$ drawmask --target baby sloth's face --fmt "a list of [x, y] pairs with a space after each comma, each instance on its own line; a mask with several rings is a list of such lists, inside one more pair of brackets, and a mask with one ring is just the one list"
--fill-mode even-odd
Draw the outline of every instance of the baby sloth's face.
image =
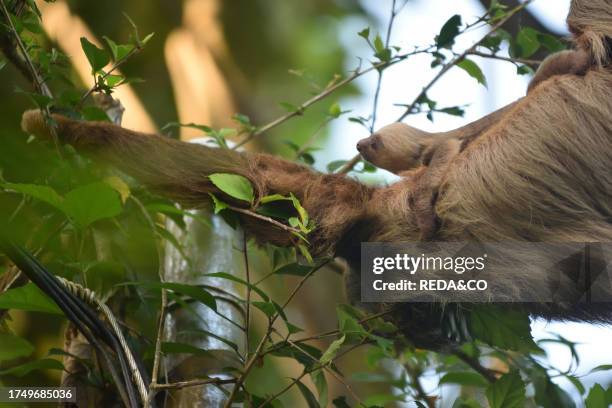
[[419, 130], [402, 123], [394, 123], [380, 129], [368, 137], [363, 139], [358, 142], [356, 148], [364, 159], [378, 167], [394, 173], [398, 173], [403, 171], [412, 169], [418, 165], [424, 144], [431, 136], [427, 133]]
[[378, 133], [375, 133], [370, 136], [359, 141], [356, 146], [357, 149], [364, 159], [374, 164], [378, 150], [384, 148], [384, 143], [382, 139]]

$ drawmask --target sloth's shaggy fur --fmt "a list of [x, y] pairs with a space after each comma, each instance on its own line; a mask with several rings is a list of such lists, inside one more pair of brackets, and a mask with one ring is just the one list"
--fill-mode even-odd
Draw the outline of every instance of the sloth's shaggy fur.
[[[612, 242], [612, 89], [612, 73], [609, 69], [609, 39], [612, 34], [612, 4], [607, 0], [573, 0], [569, 22], [579, 42], [585, 45], [599, 65], [583, 76], [563, 75], [546, 80], [527, 96], [505, 110], [471, 143], [445, 167], [435, 208], [441, 223], [433, 239], [444, 241], [457, 241]], [[408, 200], [415, 189], [415, 177], [406, 177], [389, 187], [368, 187], [348, 177], [317, 173], [303, 166], [264, 154], [240, 153], [184, 143], [159, 136], [133, 132], [108, 123], [80, 122], [56, 115], [59, 138], [82, 152], [107, 161], [159, 192], [188, 206], [201, 206], [210, 201], [208, 192], [224, 196], [209, 180], [207, 175], [222, 172], [244, 175], [252, 182], [259, 197], [273, 193], [295, 193], [316, 223], [316, 229], [309, 237], [314, 254], [334, 254], [347, 259], [351, 267], [350, 280], [359, 281], [359, 243], [366, 241], [415, 242], [421, 234]], [[418, 346], [437, 347], [446, 343], [439, 328], [440, 305], [402, 304], [394, 316]], [[534, 315], [549, 318], [604, 322], [612, 319], [610, 303], [597, 305], [537, 304], [519, 305]], [[529, 276], [515, 269], [488, 272], [496, 285], [514, 288], [517, 294], [547, 285], [548, 276]], [[242, 216], [246, 230], [259, 240], [284, 245], [291, 243], [291, 235], [270, 224], [248, 216]], [[22, 125], [26, 132], [48, 137], [49, 133], [40, 114], [31, 110], [23, 115]], [[225, 199], [238, 207], [241, 203], [224, 195]]]

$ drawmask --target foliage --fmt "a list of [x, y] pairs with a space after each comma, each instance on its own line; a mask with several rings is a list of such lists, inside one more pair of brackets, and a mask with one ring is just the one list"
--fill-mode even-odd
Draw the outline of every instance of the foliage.
[[[549, 366], [531, 335], [528, 315], [489, 307], [471, 308], [463, 314], [470, 339], [452, 353], [438, 353], [415, 349], [383, 315], [371, 315], [345, 304], [336, 309], [337, 328], [322, 334], [306, 334], [291, 318], [286, 308], [306, 282], [331, 260], [312, 258], [308, 250], [308, 234], [318, 228], [294, 195], [256, 197], [251, 182], [240, 175], [220, 173], [208, 177], [224, 195], [211, 197], [211, 206], [230, 221], [235, 211], [247, 211], [281, 225], [295, 235], [294, 248], [244, 247], [247, 271], [249, 252], [267, 260], [270, 271], [259, 271], [260, 281], [239, 278], [229, 271], [218, 271], [210, 276], [242, 285], [247, 296], [234, 300], [246, 314], [258, 312], [266, 323], [245, 351], [231, 340], [212, 332], [203, 333], [228, 345], [241, 369], [228, 367], [226, 374], [236, 384], [231, 392], [223, 389], [233, 401], [250, 401], [252, 406], [282, 406], [286, 392], [295, 386], [308, 407], [329, 406], [329, 378], [344, 384], [348, 394], [331, 400], [334, 407], [387, 405], [397, 401], [414, 402], [420, 407], [435, 405], [434, 391], [423, 389], [422, 376], [439, 375], [439, 386], [459, 386], [463, 390], [453, 406], [470, 407], [485, 399], [494, 408], [523, 407], [528, 401], [542, 406], [567, 407], [574, 406], [566, 391], [551, 380], [563, 376], [572, 382], [589, 407], [601, 407], [612, 402], [612, 391], [596, 384], [587, 392], [579, 378], [569, 371], [561, 373]], [[148, 191], [123, 174], [88, 161], [68, 146], [45, 148], [36, 142], [16, 146], [23, 159], [37, 164], [33, 170], [15, 172], [9, 156], [0, 162], [12, 168], [1, 181], [0, 206], [4, 219], [15, 239], [40, 256], [52, 272], [94, 290], [130, 328], [125, 334], [133, 348], [142, 352], [147, 371], [151, 373], [156, 353], [152, 346], [158, 337], [154, 323], [162, 293], [168, 295], [174, 307], [191, 311], [193, 302], [215, 311], [223, 294], [203, 286], [159, 281], [160, 249], [165, 243], [181, 251], [184, 244], [165, 227], [164, 216], [184, 230], [187, 216], [207, 226], [209, 222]], [[457, 14], [444, 23], [430, 45], [405, 52], [367, 27], [357, 34], [372, 48], [370, 66], [360, 67], [344, 79], [333, 77], [311, 100], [299, 105], [281, 103], [288, 112], [272, 125], [257, 126], [247, 114], [234, 115], [235, 129], [215, 129], [207, 125], [171, 123], [165, 129], [183, 126], [193, 127], [212, 137], [219, 148], [230, 149], [232, 139], [246, 142], [305, 111], [360, 76], [407, 61], [416, 54], [429, 55], [432, 68], [442, 72], [457, 66], [485, 87], [488, 83], [474, 56], [498, 58], [506, 45], [519, 75], [532, 71], [525, 60], [542, 48], [554, 53], [564, 46], [555, 38], [526, 26], [514, 37], [495, 25], [514, 12], [495, 1], [485, 15], [468, 24]], [[93, 102], [91, 95], [97, 93], [112, 95], [116, 88], [135, 79], [115, 73], [117, 68], [142, 51], [152, 38], [152, 33], [141, 39], [133, 22], [128, 18], [132, 38], [124, 44], [106, 37], [103, 49], [86, 38], [79, 39], [90, 66], [95, 85], [86, 91], [71, 83], [67, 57], [54, 48], [48, 50], [43, 44], [40, 16], [34, 2], [26, 2], [25, 11], [10, 16], [40, 74], [53, 87], [54, 95], [23, 91], [39, 109], [49, 109], [87, 120], [108, 120], [108, 115]], [[7, 384], [41, 370], [62, 370], [53, 348], [48, 350], [49, 358], [35, 359], [27, 334], [18, 335], [5, 323], [0, 334], [0, 376]], [[32, 314], [61, 315], [57, 306], [31, 282], [0, 293], [0, 307]], [[264, 393], [249, 383], [260, 366], [268, 366], [271, 358], [291, 359], [302, 368], [302, 373], [274, 391]], [[334, 101], [320, 113], [320, 128], [304, 143], [285, 141], [295, 160], [310, 166], [315, 163], [311, 142], [322, 128], [350, 113]], [[440, 108], [426, 93], [435, 78], [413, 102], [405, 104], [407, 114], [425, 113], [432, 121], [437, 113], [463, 116], [464, 110], [458, 106]], [[338, 369], [337, 360], [358, 348], [364, 348], [368, 371], [345, 374]], [[467, 53], [456, 51], [456, 39], [470, 29], [487, 26], [496, 28]], [[161, 342], [160, 353], [209, 358], [213, 352], [180, 342]], [[298, 283], [283, 302], [263, 288], [269, 277], [285, 280], [289, 275]], [[367, 163], [347, 167], [347, 161], [334, 161], [326, 166], [329, 173], [346, 171], [369, 172], [376, 169]], [[105, 390], [113, 380], [100, 373], [83, 379], [96, 389]], [[375, 384], [376, 391], [367, 396], [352, 389], [347, 378], [358, 384]], [[373, 116], [346, 118], [371, 129], [376, 121]], [[562, 338], [549, 340], [566, 346], [576, 357], [574, 344]], [[253, 340], [255, 323], [247, 321], [243, 331]], [[484, 360], [495, 360], [498, 372], [481, 365]], [[228, 203], [235, 198], [246, 205], [237, 209]], [[91, 361], [86, 364], [93, 373], [102, 369]], [[383, 369], [392, 360], [396, 370]], [[4, 1], [12, 11], [16, 2]], [[13, 34], [5, 24], [4, 36]]]

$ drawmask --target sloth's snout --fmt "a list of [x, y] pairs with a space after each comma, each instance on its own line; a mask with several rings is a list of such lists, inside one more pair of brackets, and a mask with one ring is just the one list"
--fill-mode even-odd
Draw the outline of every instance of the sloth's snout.
[[375, 136], [373, 136], [363, 139], [358, 142], [356, 147], [359, 152], [363, 154], [364, 153], [371, 150], [375, 151], [378, 149], [379, 145], [378, 141], [377, 141]]

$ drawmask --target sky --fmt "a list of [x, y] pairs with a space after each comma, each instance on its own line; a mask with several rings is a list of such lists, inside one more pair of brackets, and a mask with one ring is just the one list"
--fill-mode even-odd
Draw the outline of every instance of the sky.
[[[439, 81], [429, 93], [430, 98], [439, 101], [439, 106], [468, 105], [465, 117], [461, 118], [438, 114], [433, 124], [422, 115], [411, 116], [404, 122], [428, 131], [442, 131], [460, 127], [525, 95], [529, 78], [516, 75], [516, 68], [510, 63], [485, 59], [481, 64], [488, 81], [488, 89], [478, 83], [461, 69], [455, 68]], [[411, 0], [396, 19], [392, 36], [391, 45], [401, 46], [404, 51], [413, 47], [430, 44], [444, 22], [454, 14], [461, 14], [466, 20], [475, 18], [484, 12], [479, 2], [474, 0]], [[377, 114], [377, 128], [393, 122], [399, 117], [403, 110], [393, 104], [411, 102], [424, 86], [437, 73], [430, 68], [431, 57], [419, 56], [390, 68], [384, 73]], [[536, 339], [551, 338], [553, 332], [580, 344], [577, 348], [581, 358], [577, 373], [583, 376], [595, 366], [612, 362], [612, 356], [608, 353], [612, 328], [579, 323], [551, 323], [539, 320], [531, 323]], [[363, 40], [355, 34], [368, 25], [372, 26], [371, 31], [385, 33], [392, 0], [362, 0], [362, 4], [375, 19], [374, 23], [359, 18], [349, 19], [340, 29], [341, 40], [350, 53], [368, 60], [371, 52]], [[337, 158], [351, 158], [356, 154], [355, 143], [360, 139], [368, 136], [367, 130], [346, 120], [333, 122], [328, 146], [320, 152], [318, 162], [326, 163]], [[537, 0], [529, 7], [546, 26], [556, 31], [567, 33], [565, 22], [570, 0]], [[372, 110], [372, 101], [377, 77], [374, 73], [361, 78], [356, 82], [361, 91], [361, 96], [346, 98], [340, 102], [343, 109], [352, 109], [351, 116], [369, 116]], [[548, 344], [544, 346], [551, 364], [562, 370], [566, 370], [572, 360], [566, 347]], [[458, 38], [457, 49], [465, 48], [484, 35], [485, 31], [479, 29]], [[605, 383], [610, 379], [609, 372], [602, 372], [584, 377], [586, 388], [598, 381]], [[347, 62], [346, 71], [352, 70], [359, 64], [355, 58]], [[389, 183], [395, 177], [381, 171], [378, 176]], [[573, 386], [566, 381], [557, 381], [565, 390], [574, 391]], [[438, 384], [436, 378], [429, 386], [434, 387]], [[575, 394], [577, 401], [582, 400]]]

